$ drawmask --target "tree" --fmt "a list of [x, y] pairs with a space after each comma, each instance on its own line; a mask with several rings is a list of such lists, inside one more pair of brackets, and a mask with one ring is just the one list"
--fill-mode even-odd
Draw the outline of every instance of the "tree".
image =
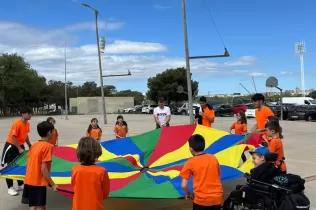
[[[148, 86], [147, 98], [154, 101], [157, 101], [158, 97], [164, 97], [170, 104], [170, 101], [176, 101], [174, 102], [186, 100], [188, 99], [188, 95], [183, 93], [178, 93], [177, 90], [179, 85], [183, 86], [184, 87], [184, 91], [187, 92], [187, 84], [186, 69], [184, 68], [178, 68], [176, 69], [168, 69], [165, 71], [156, 75], [155, 77], [152, 77], [148, 79], [147, 88]], [[191, 80], [192, 88], [192, 95], [198, 88], [198, 82], [196, 81]]]
[[[33, 69], [30, 64], [25, 61], [23, 57], [16, 54], [0, 54], [0, 114], [8, 115], [9, 114], [17, 114], [21, 106], [27, 105], [32, 107], [38, 115], [41, 111], [44, 115], [44, 107], [54, 104], [58, 107], [62, 107], [65, 108], [65, 84], [63, 81], [51, 80], [47, 81], [45, 77], [39, 75], [36, 70]], [[97, 97], [101, 96], [100, 86], [99, 86], [93, 81], [88, 81], [80, 85], [75, 85], [69, 81], [67, 83], [67, 87], [68, 105], [69, 103], [69, 98], [82, 97]], [[112, 85], [103, 86], [104, 94], [106, 96], [129, 96], [134, 97], [135, 104], [141, 104], [144, 99], [142, 93], [137, 91], [127, 90], [117, 92], [116, 87]], [[170, 95], [171, 100], [172, 99], [182, 94], [172, 95], [170, 89], [172, 88], [176, 90], [178, 83], [185, 86], [185, 77], [178, 76], [184, 74], [181, 70], [175, 70], [174, 74], [171, 72], [165, 76], [172, 78], [173, 83], [170, 87], [166, 85], [167, 89], [163, 89], [163, 92], [159, 92], [159, 94], [163, 93], [165, 97]], [[163, 74], [159, 81], [170, 85]], [[153, 80], [153, 84], [158, 81]]]
[[10, 109], [14, 112], [18, 110], [18, 108], [24, 105], [30, 105], [34, 107], [39, 106], [41, 93], [42, 90], [45, 85], [45, 79], [39, 76], [35, 70], [31, 68], [30, 64], [25, 62], [24, 58], [15, 54], [2, 54], [0, 57], [0, 103], [2, 111], [6, 115]]
[[137, 91], [133, 91], [129, 89], [130, 90], [125, 90], [117, 92], [115, 95], [115, 96], [122, 97], [134, 97], [134, 104], [138, 105], [143, 103], [141, 102], [143, 102], [145, 97], [144, 96], [141, 92]]
[[311, 91], [313, 92], [310, 92], [308, 96], [312, 98], [316, 99], [316, 91]]

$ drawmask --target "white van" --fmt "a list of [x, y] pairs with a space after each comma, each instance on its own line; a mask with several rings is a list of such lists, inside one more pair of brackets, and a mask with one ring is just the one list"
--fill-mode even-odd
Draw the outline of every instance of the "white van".
[[282, 102], [288, 104], [307, 105], [316, 105], [316, 100], [310, 97], [283, 97], [283, 98]]
[[[188, 115], [189, 113], [189, 103], [185, 103], [180, 107], [179, 107], [177, 111], [178, 113], [179, 114], [184, 115]], [[200, 104], [197, 103], [193, 103], [193, 115], [195, 112], [195, 107], [200, 107]]]

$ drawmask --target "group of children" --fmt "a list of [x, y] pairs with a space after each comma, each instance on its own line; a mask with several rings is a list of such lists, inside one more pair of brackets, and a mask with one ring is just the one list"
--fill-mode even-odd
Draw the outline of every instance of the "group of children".
[[[102, 150], [99, 142], [102, 135], [102, 131], [98, 124], [97, 118], [93, 118], [86, 132], [86, 136], [80, 139], [78, 145], [76, 154], [80, 164], [72, 168], [71, 182], [74, 192], [73, 205], [72, 210], [86, 210], [88, 209], [99, 210], [103, 209], [103, 200], [107, 198], [109, 194], [109, 177], [106, 169], [95, 164], [96, 160], [102, 155]], [[193, 199], [193, 210], [218, 210], [222, 208], [223, 198], [223, 188], [221, 183], [220, 166], [218, 161], [214, 155], [204, 153], [205, 143], [203, 136], [197, 134], [190, 137], [188, 141], [189, 145], [189, 149], [193, 157], [186, 162], [179, 175], [182, 179], [181, 186], [185, 193], [187, 199]], [[58, 187], [51, 178], [50, 174], [52, 159], [53, 145], [58, 145], [58, 133], [54, 126], [56, 122], [53, 118], [49, 118], [37, 125], [38, 134], [42, 138], [32, 145], [29, 145], [30, 149], [28, 154], [27, 167], [22, 198], [22, 202], [29, 205], [31, 210], [44, 210], [46, 205], [46, 186], [50, 186], [54, 191], [58, 191]], [[267, 143], [266, 147], [259, 148], [251, 152], [252, 158], [255, 168], [259, 169], [265, 161], [262, 150], [278, 153], [277, 161], [273, 163], [273, 167], [280, 168], [283, 173], [286, 173], [286, 166], [284, 162], [284, 154], [282, 142], [282, 129], [276, 117], [270, 117], [266, 120], [265, 129], [257, 127], [263, 134], [263, 143]], [[128, 127], [122, 116], [118, 116], [114, 129], [116, 138], [126, 137], [128, 132]], [[247, 132], [246, 119], [244, 113], [237, 113], [237, 122], [231, 127], [236, 133], [243, 134]], [[193, 177], [193, 192], [189, 191], [188, 184], [192, 175]], [[257, 170], [252, 170], [253, 177]]]
[[[127, 123], [124, 119], [122, 115], [119, 115], [115, 124], [114, 129], [115, 137], [118, 138], [123, 138], [127, 137], [128, 133], [128, 127]], [[102, 130], [98, 125], [98, 120], [95, 118], [93, 118], [90, 123], [86, 132], [86, 136], [93, 138], [95, 140], [100, 141], [101, 139], [102, 134]]]
[[[72, 168], [71, 182], [74, 192], [73, 205], [72, 210], [84, 210], [88, 209], [101, 210], [103, 209], [103, 200], [107, 198], [109, 194], [109, 177], [106, 169], [95, 164], [95, 162], [102, 154], [102, 149], [100, 143], [91, 137], [84, 137], [79, 140], [76, 154], [80, 163]], [[27, 164], [22, 199], [22, 203], [30, 205], [30, 210], [45, 210], [47, 190], [47, 186], [50, 186], [54, 191], [58, 191], [58, 186], [55, 184], [50, 175], [52, 160], [53, 147], [51, 144], [50, 140], [54, 134], [54, 125], [46, 120], [37, 125], [37, 131], [40, 137], [40, 139], [32, 145], [28, 153]]]
[[[98, 120], [94, 117], [87, 129], [86, 136], [80, 139], [76, 152], [78, 160], [81, 164], [77, 165], [72, 168], [71, 184], [73, 185], [74, 194], [72, 210], [85, 210], [90, 209], [99, 210], [103, 209], [103, 200], [107, 198], [109, 194], [109, 177], [106, 169], [95, 164], [95, 162], [102, 154], [102, 149], [100, 143], [99, 144], [102, 134], [102, 130], [98, 125]], [[46, 189], [49, 185], [54, 191], [58, 191], [58, 186], [55, 184], [50, 175], [52, 160], [53, 146], [58, 146], [58, 134], [57, 130], [54, 126], [56, 122], [54, 118], [50, 117], [47, 120], [42, 122], [37, 125], [37, 132], [41, 139], [32, 145], [28, 153], [27, 166], [24, 183], [22, 199], [22, 204], [28, 204], [31, 210], [42, 210], [46, 209]], [[128, 127], [122, 116], [118, 116], [114, 129], [116, 138], [122, 138], [127, 136], [128, 131]]]

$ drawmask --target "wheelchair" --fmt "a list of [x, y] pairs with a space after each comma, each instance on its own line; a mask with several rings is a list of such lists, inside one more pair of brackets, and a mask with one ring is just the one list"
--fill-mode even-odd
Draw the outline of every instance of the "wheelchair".
[[235, 191], [231, 192], [230, 196], [226, 199], [222, 207], [222, 210], [278, 210], [280, 206], [286, 195], [291, 194], [291, 190], [281, 187], [277, 185], [266, 183], [251, 179], [248, 173], [244, 175], [247, 179], [247, 183], [244, 185], [237, 186]]

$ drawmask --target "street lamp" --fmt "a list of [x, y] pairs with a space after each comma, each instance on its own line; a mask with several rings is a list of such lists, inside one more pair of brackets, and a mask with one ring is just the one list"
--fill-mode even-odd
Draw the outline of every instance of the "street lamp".
[[103, 80], [102, 69], [101, 58], [100, 45], [99, 40], [98, 23], [98, 17], [99, 11], [91, 7], [90, 5], [86, 4], [82, 4], [82, 6], [84, 6], [93, 10], [95, 14], [95, 18], [96, 34], [97, 43], [98, 53], [99, 65], [100, 83], [101, 88], [102, 106], [103, 112], [104, 124], [107, 124], [107, 118], [106, 113], [105, 100], [103, 86]]
[[107, 75], [103, 75], [103, 77], [113, 77], [126, 76], [131, 76], [132, 75], [130, 71], [129, 69], [127, 74], [117, 74]]
[[229, 57], [230, 55], [227, 49], [228, 48], [224, 48], [224, 54], [220, 55], [202, 56], [194, 56], [190, 57], [189, 53], [188, 38], [187, 28], [186, 15], [185, 0], [182, 0], [182, 13], [183, 17], [184, 35], [186, 63], [187, 83], [188, 94], [188, 98], [190, 114], [190, 123], [192, 124], [194, 123], [193, 108], [192, 88], [191, 83], [190, 63], [190, 59], [197, 59], [214, 58], [225, 57]]

